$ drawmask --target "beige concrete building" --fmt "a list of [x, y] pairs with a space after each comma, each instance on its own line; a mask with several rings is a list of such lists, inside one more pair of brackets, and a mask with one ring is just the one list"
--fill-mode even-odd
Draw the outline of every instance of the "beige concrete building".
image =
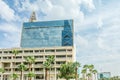
[[[20, 73], [20, 72], [18, 69], [18, 65], [24, 63], [27, 67], [27, 68], [29, 67], [27, 62], [25, 61], [25, 57], [29, 56], [33, 56], [36, 59], [34, 64], [32, 66], [32, 72], [34, 72], [36, 76], [31, 80], [45, 80], [45, 69], [43, 65], [43, 64], [46, 60], [46, 59], [49, 55], [53, 55], [55, 57], [55, 61], [52, 68], [51, 67], [50, 76], [48, 72], [48, 78], [51, 80], [60, 80], [58, 79], [57, 78], [57, 74], [59, 74], [59, 72], [61, 64], [63, 64], [67, 62], [73, 62], [75, 59], [74, 39], [73, 19], [67, 20], [63, 20], [45, 21], [36, 21], [36, 17], [35, 12], [33, 12], [30, 18], [30, 21], [28, 22], [24, 22], [23, 24], [21, 36], [21, 41], [20, 46], [21, 48], [2, 49], [0, 49], [0, 68], [4, 68], [5, 72], [4, 73], [0, 73], [0, 76], [1, 80], [12, 80], [11, 77], [11, 76], [13, 73], [14, 72], [20, 75]], [[28, 76], [26, 75], [30, 72], [27, 70], [23, 72], [23, 75], [22, 80], [28, 80]], [[15, 49], [19, 51], [19, 54], [15, 57], [13, 53], [12, 55], [12, 51]], [[20, 76], [19, 77], [17, 80], [20, 80]]]
[[[60, 80], [58, 79], [57, 78], [57, 74], [58, 74], [60, 69], [60, 65], [69, 61], [70, 62], [75, 60], [75, 51], [74, 47], [53, 47], [49, 48], [18, 48], [4, 49], [0, 49], [0, 67], [5, 69], [5, 72], [4, 73], [0, 73], [1, 80], [12, 80], [10, 76], [11, 76], [12, 73], [13, 75], [13, 70], [15, 70], [15, 74], [16, 72], [19, 76], [20, 74], [20, 71], [17, 69], [19, 64], [24, 63], [28, 68], [28, 65], [25, 60], [24, 58], [28, 56], [34, 56], [34, 58], [36, 58], [35, 62], [32, 66], [32, 70], [35, 74], [36, 76], [31, 80], [46, 80], [44, 79], [45, 77], [45, 70], [43, 66], [44, 61], [46, 60], [47, 56], [52, 55], [56, 56], [55, 57], [55, 65], [54, 63], [53, 67], [50, 72], [50, 77], [49, 76], [49, 71], [48, 74], [48, 78], [50, 78], [50, 79], [51, 80]], [[27, 73], [28, 75], [28, 71], [24, 71], [23, 74], [24, 75], [22, 79], [23, 80], [28, 80]], [[12, 50], [15, 49], [19, 51], [19, 53], [16, 57], [15, 59], [14, 54], [12, 54]], [[19, 77], [17, 80], [20, 80], [20, 75]]]

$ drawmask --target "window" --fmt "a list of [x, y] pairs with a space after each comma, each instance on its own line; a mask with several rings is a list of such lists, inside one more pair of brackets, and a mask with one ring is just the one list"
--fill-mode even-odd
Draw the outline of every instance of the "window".
[[44, 75], [40, 74], [41, 75], [36, 75], [36, 80], [44, 79]]
[[12, 51], [9, 51], [10, 54], [12, 54]]
[[35, 53], [39, 53], [39, 50], [35, 50]]
[[22, 53], [22, 51], [19, 51], [19, 53]]
[[3, 59], [7, 59], [7, 57], [3, 57]]
[[43, 62], [35, 62], [35, 65], [39, 65], [44, 63]]
[[45, 52], [55, 52], [55, 50], [45, 50]]
[[23, 57], [21, 56], [17, 56], [16, 59], [21, 59]]
[[44, 50], [40, 50], [40, 52], [44, 52]]
[[67, 55], [67, 57], [71, 58], [73, 56], [71, 55]]
[[58, 71], [61, 69], [59, 68], [55, 69]]
[[57, 49], [56, 52], [66, 52], [66, 49]]
[[22, 64], [19, 62], [14, 63], [17, 65]]
[[56, 55], [56, 58], [66, 58], [66, 55]]
[[28, 53], [33, 53], [33, 50], [26, 50], [23, 52]]
[[11, 59], [11, 57], [8, 57], [8, 59]]
[[35, 68], [35, 71], [43, 71], [43, 68]]
[[56, 64], [64, 64], [66, 62], [64, 61], [58, 61], [60, 62], [56, 62]]
[[8, 53], [8, 51], [4, 51], [4, 53]]
[[35, 58], [43, 58], [43, 56], [35, 56]]
[[68, 52], [72, 52], [72, 49], [67, 49]]

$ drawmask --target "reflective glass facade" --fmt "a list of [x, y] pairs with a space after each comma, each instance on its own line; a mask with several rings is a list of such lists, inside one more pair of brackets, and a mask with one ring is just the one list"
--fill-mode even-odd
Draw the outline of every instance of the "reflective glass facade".
[[109, 72], [104, 72], [102, 73], [98, 73], [98, 79], [105, 78], [110, 78], [111, 77], [111, 73]]
[[21, 47], [32, 47], [30, 48], [35, 47], [48, 47], [63, 46], [73, 46], [73, 20], [57, 20], [55, 21], [51, 21], [35, 22], [29, 22], [23, 23], [23, 26], [21, 40]]

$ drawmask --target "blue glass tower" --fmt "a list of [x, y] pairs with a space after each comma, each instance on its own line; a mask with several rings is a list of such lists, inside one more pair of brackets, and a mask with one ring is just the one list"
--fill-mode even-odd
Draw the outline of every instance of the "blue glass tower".
[[73, 46], [73, 20], [58, 20], [54, 21], [50, 21], [34, 22], [27, 22], [23, 23], [23, 26], [21, 40], [21, 47], [26, 48], [41, 47], [50, 47], [65, 46]]
[[111, 77], [111, 73], [109, 72], [101, 72], [103, 73], [98, 73], [98, 79], [106, 78], [110, 78]]

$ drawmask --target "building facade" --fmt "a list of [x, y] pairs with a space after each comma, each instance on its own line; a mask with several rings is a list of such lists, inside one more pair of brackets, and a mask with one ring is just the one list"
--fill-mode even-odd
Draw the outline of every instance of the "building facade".
[[[5, 69], [5, 72], [4, 73], [0, 73], [1, 75], [1, 80], [11, 80], [11, 75], [13, 74], [13, 70], [15, 70], [14, 73], [18, 73], [16, 74], [20, 75], [20, 71], [18, 69], [18, 65], [24, 63], [27, 67], [28, 69], [28, 65], [25, 60], [25, 57], [29, 56], [33, 56], [36, 59], [34, 64], [32, 66], [32, 70], [35, 74], [36, 76], [31, 80], [45, 80], [45, 68], [43, 66], [44, 61], [46, 60], [47, 56], [52, 55], [55, 57], [55, 63], [52, 68], [50, 73], [50, 77], [48, 72], [48, 78], [50, 78], [50, 80], [60, 80], [56, 78], [58, 73], [59, 75], [60, 65], [67, 62], [71, 62], [74, 61], [74, 47], [53, 47], [51, 48], [17, 48], [16, 50], [20, 51], [19, 52], [18, 56], [17, 54], [15, 59], [14, 54], [12, 54], [12, 50], [15, 50], [13, 49], [0, 49], [0, 60], [1, 64], [0, 62], [0, 67]], [[27, 74], [30, 72], [26, 70], [27, 71], [23, 71], [23, 79], [21, 80], [28, 80]], [[20, 80], [20, 78], [16, 79], [19, 80]]]
[[[47, 78], [48, 78], [51, 80], [60, 80], [58, 79], [57, 78], [58, 73], [59, 75], [60, 65], [69, 62], [73, 62], [75, 59], [75, 49], [73, 43], [74, 42], [73, 35], [73, 20], [63, 20], [47, 21], [37, 22], [36, 19], [35, 12], [33, 12], [30, 18], [29, 22], [27, 22], [23, 23], [23, 25], [21, 37], [21, 43], [20, 48], [2, 49], [0, 49], [0, 68], [4, 68], [5, 72], [4, 73], [0, 73], [1, 75], [1, 80], [11, 80], [11, 74], [13, 74], [13, 72], [18, 73], [16, 74], [20, 75], [20, 71], [18, 69], [18, 65], [22, 64], [23, 63], [28, 67], [28, 63], [25, 62], [25, 57], [29, 56], [33, 56], [36, 59], [34, 64], [32, 66], [32, 72], [36, 73], [35, 74], [35, 77], [31, 79], [34, 80], [45, 80], [45, 69], [43, 66], [43, 64], [46, 60], [48, 56], [53, 55], [55, 58], [55, 62]], [[27, 70], [25, 71], [23, 71], [23, 75], [22, 80], [28, 80], [28, 76], [26, 75], [30, 72]], [[15, 57], [12, 53], [13, 50], [16, 50], [20, 53]], [[20, 80], [20, 77], [16, 79], [19, 80]]]
[[37, 47], [52, 47], [67, 46], [73, 46], [73, 20], [58, 20], [54, 21], [50, 21], [34, 22], [29, 22], [23, 23], [23, 26], [21, 40], [21, 47], [25, 48], [30, 47], [30, 48]]
[[106, 78], [110, 78], [111, 77], [111, 73], [109, 72], [100, 72], [102, 73], [98, 73], [98, 79]]

